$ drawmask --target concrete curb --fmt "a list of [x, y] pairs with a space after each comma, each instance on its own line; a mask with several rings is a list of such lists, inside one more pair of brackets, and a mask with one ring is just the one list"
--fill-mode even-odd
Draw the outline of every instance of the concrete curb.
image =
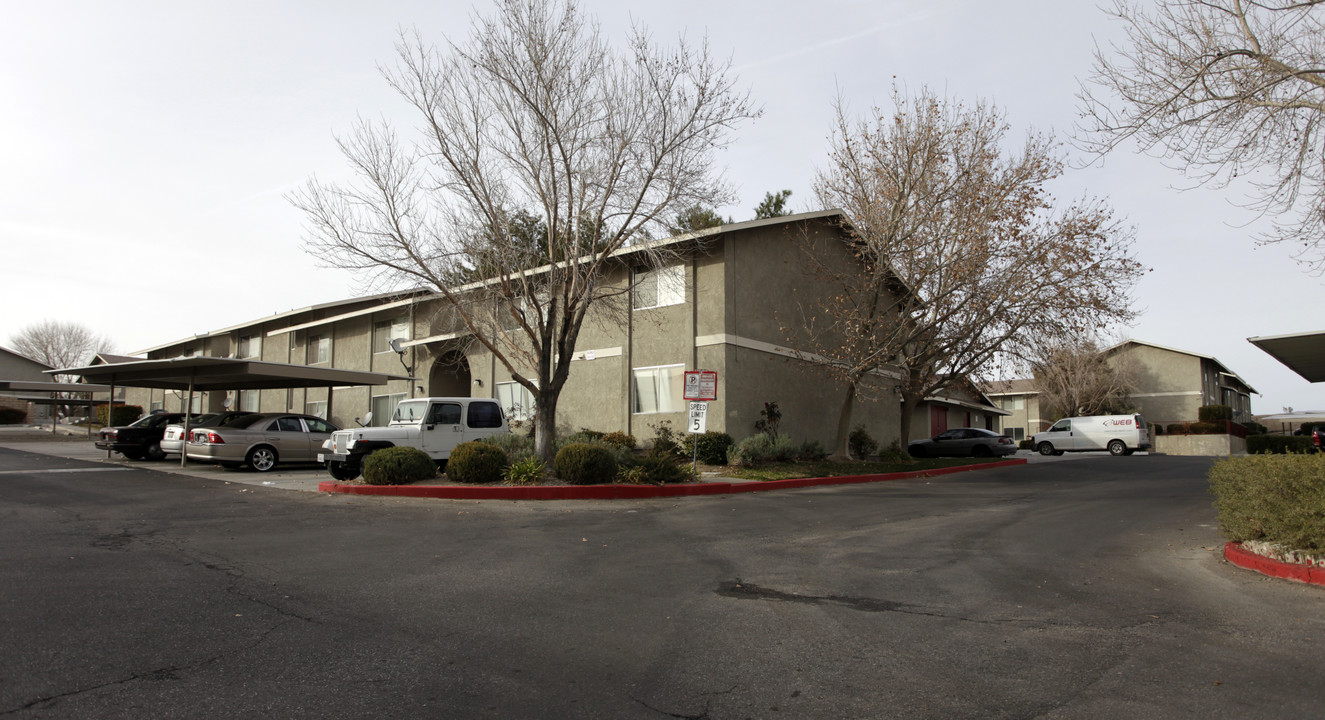
[[1240, 543], [1228, 542], [1224, 548], [1225, 559], [1236, 566], [1258, 572], [1271, 577], [1294, 580], [1311, 584], [1325, 586], [1325, 567], [1289, 563], [1250, 552], [1241, 547]]
[[1024, 465], [1027, 459], [1014, 459], [965, 466], [899, 473], [745, 482], [713, 482], [677, 485], [619, 485], [559, 486], [430, 486], [398, 485], [378, 486], [332, 482], [323, 482], [318, 485], [318, 492], [364, 495], [442, 499], [551, 500], [597, 500], [638, 499], [729, 494], [900, 480], [939, 476], [973, 470]]

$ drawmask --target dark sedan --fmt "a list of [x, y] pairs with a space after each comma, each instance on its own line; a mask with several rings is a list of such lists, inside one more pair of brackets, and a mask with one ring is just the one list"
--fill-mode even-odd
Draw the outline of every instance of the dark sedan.
[[[99, 438], [95, 443], [96, 447], [121, 453], [124, 457], [134, 460], [159, 460], [165, 457], [160, 444], [164, 436], [166, 426], [173, 423], [182, 423], [184, 418], [183, 413], [166, 413], [158, 412], [144, 416], [127, 426], [103, 428], [99, 431]], [[195, 419], [199, 416], [193, 415]]]
[[908, 444], [908, 452], [915, 457], [963, 456], [982, 457], [1002, 456], [1014, 454], [1018, 449], [1017, 444], [1010, 438], [988, 430], [977, 428], [957, 428], [947, 430], [931, 438], [913, 441]]

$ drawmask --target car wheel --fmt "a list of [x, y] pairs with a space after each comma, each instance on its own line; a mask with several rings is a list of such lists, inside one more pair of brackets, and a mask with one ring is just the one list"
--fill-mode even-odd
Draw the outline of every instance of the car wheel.
[[253, 448], [249, 451], [246, 457], [246, 464], [253, 470], [259, 472], [267, 472], [275, 468], [278, 462], [278, 455], [274, 448], [264, 445]]
[[972, 457], [989, 457], [993, 454], [987, 446], [977, 445], [972, 448]]
[[137, 450], [130, 450], [126, 451], [120, 451], [123, 456], [128, 459], [137, 461], [138, 460], [142, 460], [144, 456], [142, 452]]
[[1056, 454], [1051, 443], [1046, 441], [1040, 443], [1037, 447], [1037, 451], [1043, 456], [1048, 456]]
[[327, 461], [326, 468], [328, 472], [335, 480], [343, 482], [352, 480], [360, 474], [360, 469], [358, 463]]
[[156, 461], [162, 460], [167, 456], [161, 449], [159, 442], [153, 442], [146, 447], [145, 452], [145, 456], [147, 460]]
[[1127, 449], [1125, 444], [1123, 441], [1115, 439], [1109, 442], [1107, 447], [1110, 454], [1114, 456], [1121, 456], [1125, 454]]

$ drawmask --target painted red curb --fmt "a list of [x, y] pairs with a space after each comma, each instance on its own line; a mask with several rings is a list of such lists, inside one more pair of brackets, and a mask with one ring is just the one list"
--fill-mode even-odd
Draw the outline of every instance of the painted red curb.
[[437, 486], [395, 485], [379, 486], [330, 482], [323, 482], [318, 485], [319, 492], [378, 496], [447, 499], [552, 500], [575, 500], [647, 499], [653, 498], [728, 494], [835, 485], [890, 481], [938, 476], [981, 469], [1022, 465], [1027, 464], [1027, 459], [1014, 459], [966, 466], [897, 473], [730, 483], [706, 483], [656, 486], [648, 485], [528, 486]]
[[1235, 542], [1227, 542], [1224, 548], [1224, 556], [1231, 563], [1240, 567], [1256, 571], [1271, 577], [1287, 579], [1318, 585], [1325, 585], [1325, 567], [1289, 563], [1250, 552]]

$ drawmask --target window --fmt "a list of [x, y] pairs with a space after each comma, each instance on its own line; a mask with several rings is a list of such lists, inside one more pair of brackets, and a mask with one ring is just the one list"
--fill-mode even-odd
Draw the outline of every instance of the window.
[[685, 265], [676, 265], [657, 269], [639, 272], [635, 276], [635, 283], [632, 289], [633, 308], [637, 310], [683, 303], [685, 299]]
[[320, 419], [311, 419], [305, 418], [304, 421], [308, 428], [309, 432], [328, 434], [335, 432], [336, 428]]
[[374, 396], [371, 402], [371, 411], [373, 415], [370, 425], [379, 427], [387, 425], [396, 407], [405, 397], [404, 393]]
[[468, 409], [467, 425], [472, 428], [496, 428], [501, 427], [502, 422], [500, 407], [494, 402], [471, 402]]
[[305, 403], [305, 414], [314, 416], [325, 420], [327, 413], [327, 401], [311, 401]]
[[307, 364], [314, 364], [329, 363], [331, 360], [331, 338], [326, 336], [319, 336], [315, 335], [309, 337], [307, 348]]
[[428, 424], [441, 425], [458, 425], [461, 421], [461, 405], [454, 403], [438, 403], [432, 405], [429, 411]]
[[636, 414], [674, 412], [680, 412], [684, 406], [682, 395], [684, 365], [679, 365], [639, 368], [633, 370], [634, 387], [632, 412]]
[[246, 411], [255, 412], [259, 410], [259, 395], [260, 391], [256, 389], [239, 390], [239, 405], [237, 409], [241, 411]]
[[1012, 397], [1001, 399], [1001, 408], [1005, 410], [1021, 410], [1025, 408], [1025, 397]]
[[299, 418], [295, 417], [282, 417], [277, 419], [269, 429], [273, 430], [277, 430], [281, 432], [296, 432], [300, 433], [304, 432], [304, 428]]
[[257, 358], [261, 357], [262, 340], [261, 336], [243, 336], [239, 338], [236, 351], [236, 358], [243, 359]]
[[1054, 424], [1049, 430], [1049, 432], [1067, 432], [1071, 430], [1071, 422], [1067, 419], [1063, 419]]
[[1021, 427], [1012, 427], [1010, 428], [1004, 428], [1004, 434], [1010, 437], [1015, 441], [1022, 441], [1025, 437], [1025, 429]]
[[514, 420], [524, 421], [533, 418], [536, 408], [534, 396], [528, 389], [516, 382], [503, 382], [495, 384], [495, 398], [500, 406], [507, 411], [508, 416]]
[[394, 339], [405, 340], [410, 340], [409, 324], [407, 316], [392, 319], [376, 321], [373, 327], [373, 347], [375, 353], [391, 352], [390, 341]]

